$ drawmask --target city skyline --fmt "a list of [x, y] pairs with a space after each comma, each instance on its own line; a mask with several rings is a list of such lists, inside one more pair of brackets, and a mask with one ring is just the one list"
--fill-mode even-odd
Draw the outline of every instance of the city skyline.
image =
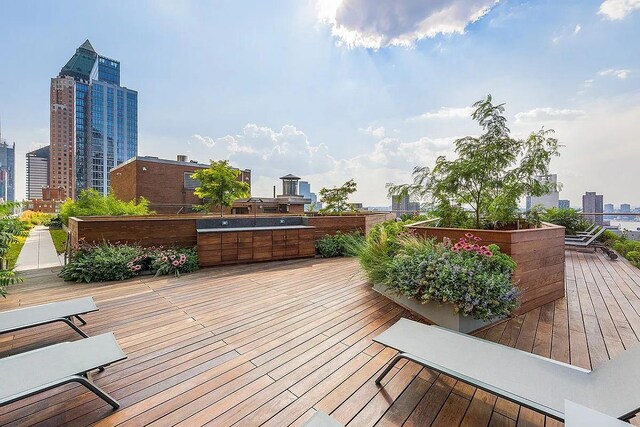
[[[638, 159], [635, 136], [640, 133], [639, 46], [625, 42], [640, 36], [638, 8], [617, 9], [615, 2], [598, 0], [571, 4], [545, 1], [534, 4], [511, 1], [462, 2], [456, 16], [443, 16], [433, 32], [412, 31], [402, 25], [435, 17], [428, 5], [421, 5], [408, 22], [401, 20], [406, 2], [402, 0], [387, 28], [376, 13], [350, 17], [348, 8], [332, 2], [286, 2], [273, 6], [254, 2], [248, 14], [243, 6], [233, 4], [163, 3], [115, 4], [96, 16], [86, 4], [72, 2], [78, 25], [60, 28], [57, 24], [66, 9], [44, 3], [35, 9], [30, 2], [2, 3], [0, 10], [6, 18], [5, 33], [15, 35], [14, 41], [0, 45], [0, 56], [10, 59], [0, 71], [0, 94], [13, 102], [2, 106], [3, 136], [17, 143], [16, 186], [18, 200], [25, 196], [25, 153], [48, 144], [48, 80], [85, 39], [125, 64], [126, 83], [140, 91], [139, 154], [171, 158], [182, 152], [200, 161], [229, 158], [234, 165], [255, 171], [255, 194], [269, 194], [273, 180], [295, 166], [295, 170], [316, 188], [336, 186], [354, 177], [360, 188], [353, 198], [368, 205], [387, 205], [385, 182], [408, 182], [414, 165], [431, 165], [438, 154], [451, 155], [453, 139], [479, 131], [469, 117], [472, 102], [491, 92], [497, 101], [506, 103], [509, 125], [517, 137], [544, 126], [553, 128], [564, 149], [551, 166], [563, 185], [562, 198], [577, 201], [586, 190], [604, 194], [606, 202], [634, 204], [634, 166]], [[118, 22], [118, 33], [100, 23]]]

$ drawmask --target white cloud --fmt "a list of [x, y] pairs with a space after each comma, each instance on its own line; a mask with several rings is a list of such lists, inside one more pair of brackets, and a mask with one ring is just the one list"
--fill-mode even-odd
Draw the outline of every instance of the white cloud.
[[593, 85], [594, 80], [592, 79], [588, 79], [584, 81], [584, 87], [589, 88], [587, 87], [592, 87]]
[[574, 34], [578, 34], [581, 30], [581, 26], [578, 24], [577, 23], [574, 29]]
[[288, 125], [283, 126], [279, 132], [267, 127], [261, 127], [254, 124], [247, 124], [240, 134], [223, 136], [218, 138], [196, 134], [191, 137], [192, 141], [198, 142], [208, 148], [207, 153], [213, 159], [228, 159], [239, 167], [252, 167], [247, 165], [260, 165], [266, 175], [276, 175], [289, 172], [298, 173], [298, 170], [310, 173], [322, 173], [332, 169], [336, 161], [329, 155], [327, 146], [323, 144], [312, 145], [305, 134], [294, 126]]
[[536, 108], [528, 111], [515, 114], [516, 122], [521, 123], [527, 122], [530, 123], [534, 123], [554, 121], [572, 121], [586, 118], [586, 114], [584, 110], [566, 109], [558, 109], [547, 107], [542, 108]]
[[[284, 125], [280, 131], [248, 123], [239, 134], [220, 137], [213, 137], [196, 134], [191, 137], [190, 142], [196, 152], [190, 155], [205, 156], [211, 159], [229, 159], [234, 166], [252, 169], [253, 193], [258, 197], [272, 194], [272, 186], [277, 183], [278, 177], [288, 173], [294, 173], [312, 182], [315, 192], [321, 187], [339, 185], [351, 178], [355, 178], [359, 186], [360, 197], [366, 195], [364, 200], [376, 200], [378, 204], [384, 202], [384, 185], [390, 181], [403, 182], [409, 180], [412, 169], [418, 165], [432, 164], [438, 155], [452, 155], [454, 137], [434, 139], [423, 137], [407, 142], [395, 137], [381, 137], [371, 149], [348, 158], [334, 158], [325, 144], [313, 144], [305, 134], [292, 125]], [[371, 127], [371, 132], [380, 129]]]
[[607, 19], [612, 20], [620, 20], [624, 18], [631, 13], [635, 11], [640, 9], [640, 0], [605, 0], [600, 6], [598, 14], [604, 15]]
[[381, 138], [385, 136], [385, 128], [382, 126], [378, 127], [374, 127], [370, 125], [366, 128], [359, 128], [358, 131], [375, 137], [377, 138]]
[[467, 25], [476, 21], [486, 14], [500, 0], [399, 0], [389, 1], [349, 0], [317, 0], [318, 18], [331, 26], [333, 35], [338, 39], [338, 44], [351, 48], [358, 47], [377, 49], [390, 46], [412, 47], [417, 41], [427, 38], [432, 38], [440, 34], [463, 34]]
[[602, 71], [598, 72], [598, 75], [603, 76], [613, 76], [619, 79], [623, 80], [627, 78], [631, 72], [631, 70], [627, 69], [607, 69]]
[[468, 119], [474, 111], [474, 107], [442, 107], [437, 110], [428, 112], [417, 116], [411, 117], [407, 119], [408, 122], [412, 122], [428, 120], [433, 119], [452, 119], [463, 118]]

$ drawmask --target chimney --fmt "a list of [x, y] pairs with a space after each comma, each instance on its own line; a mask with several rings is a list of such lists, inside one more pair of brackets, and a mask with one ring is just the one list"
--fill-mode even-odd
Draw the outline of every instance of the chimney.
[[188, 161], [188, 157], [185, 155], [177, 155], [177, 161], [182, 162], [186, 162]]

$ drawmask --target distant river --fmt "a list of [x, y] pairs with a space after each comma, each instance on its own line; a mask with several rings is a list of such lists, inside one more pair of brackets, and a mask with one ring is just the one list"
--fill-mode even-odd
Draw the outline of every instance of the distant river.
[[639, 226], [640, 228], [640, 221], [627, 221], [615, 220], [611, 220], [610, 222], [612, 226], [618, 226], [622, 229], [633, 230], [631, 231], [636, 231]]

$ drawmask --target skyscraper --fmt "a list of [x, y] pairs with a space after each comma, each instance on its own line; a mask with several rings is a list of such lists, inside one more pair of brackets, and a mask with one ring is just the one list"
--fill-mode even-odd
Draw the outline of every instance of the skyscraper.
[[26, 191], [27, 199], [42, 199], [43, 195], [42, 191], [43, 187], [49, 186], [49, 172], [50, 150], [50, 146], [46, 146], [39, 149], [26, 153]]
[[558, 202], [558, 207], [561, 209], [569, 209], [570, 207], [570, 201], [565, 199], [560, 199]]
[[[585, 213], [603, 213], [603, 195], [597, 195], [596, 192], [586, 192], [582, 197], [582, 211]], [[587, 220], [599, 225], [603, 225], [603, 215], [586, 215], [583, 217]]]
[[[545, 208], [558, 207], [559, 205], [559, 193], [557, 190], [553, 190], [545, 195], [537, 197], [535, 196], [526, 196], [526, 210], [529, 211], [533, 206], [540, 205]], [[554, 186], [557, 185], [557, 174], [549, 174], [551, 175], [537, 176], [535, 179], [543, 183], [552, 183]]]
[[3, 202], [10, 201], [15, 201], [15, 142], [11, 145], [4, 140], [0, 140], [0, 198]]
[[319, 205], [318, 207], [317, 196], [315, 193], [311, 191], [310, 183], [306, 181], [299, 181], [299, 191], [300, 195], [306, 198], [311, 200], [311, 204], [305, 205], [305, 210], [318, 209], [322, 208]]
[[420, 202], [411, 202], [409, 196], [394, 195], [392, 198], [392, 210], [396, 215], [409, 214], [415, 214], [419, 213], [420, 209]]
[[120, 86], [120, 62], [97, 54], [88, 39], [78, 48], [76, 52], [61, 70], [58, 76], [51, 79], [50, 96], [50, 153], [49, 186], [53, 188], [62, 187], [70, 197], [75, 198], [80, 190], [94, 188], [104, 195], [109, 191], [109, 171], [115, 166], [137, 155], [138, 149], [137, 105], [137, 92]]

